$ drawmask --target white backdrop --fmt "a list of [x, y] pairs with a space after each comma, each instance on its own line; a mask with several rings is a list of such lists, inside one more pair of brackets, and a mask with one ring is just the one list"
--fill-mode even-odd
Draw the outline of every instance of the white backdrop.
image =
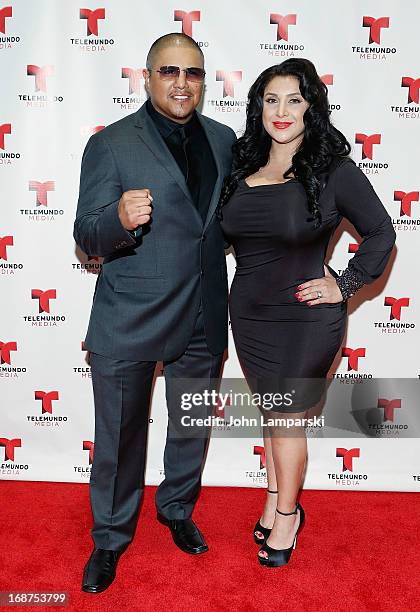
[[[241, 132], [244, 125], [245, 100], [250, 84], [265, 67], [297, 55], [311, 59], [328, 85], [333, 121], [346, 135], [353, 148], [352, 156], [369, 177], [393, 220], [397, 235], [397, 249], [383, 277], [352, 298], [347, 336], [331, 372], [337, 377], [419, 378], [417, 351], [420, 289], [418, 285], [419, 227], [419, 36], [420, 5], [416, 2], [308, 0], [266, 1], [212, 0], [144, 3], [130, 0], [66, 0], [1, 0], [0, 5], [0, 68], [1, 72], [0, 155], [1, 196], [0, 239], [1, 302], [0, 335], [1, 360], [0, 371], [0, 479], [88, 481], [93, 437], [93, 402], [90, 373], [82, 347], [100, 260], [90, 260], [73, 245], [72, 230], [77, 201], [81, 154], [90, 133], [134, 111], [146, 100], [141, 73], [150, 44], [165, 32], [185, 30], [202, 46], [206, 59], [207, 81], [202, 112]], [[405, 397], [396, 397], [391, 384], [386, 400], [400, 400], [401, 410], [395, 410], [373, 437], [327, 438], [315, 432], [309, 441], [309, 464], [304, 487], [419, 491], [418, 441], [414, 438], [385, 439], [406, 420]], [[204, 485], [263, 486], [266, 479], [260, 439], [213, 438], [204, 475]], [[158, 483], [162, 478], [162, 456], [166, 425], [164, 380], [158, 377], [153, 398], [149, 439], [147, 483]], [[330, 251], [330, 266], [343, 271], [360, 237], [347, 225], [338, 232]], [[242, 376], [231, 339], [224, 375], [232, 378]], [[348, 349], [360, 354], [356, 370], [349, 369]], [[230, 280], [234, 272], [234, 257], [227, 255]], [[346, 463], [343, 454], [354, 459]]]

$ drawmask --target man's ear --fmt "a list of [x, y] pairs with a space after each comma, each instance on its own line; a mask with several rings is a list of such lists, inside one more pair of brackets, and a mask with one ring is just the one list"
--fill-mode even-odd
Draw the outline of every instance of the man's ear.
[[149, 82], [149, 70], [146, 68], [144, 68], [143, 71], [143, 77], [145, 81], [145, 87], [148, 93], [149, 90], [148, 88]]

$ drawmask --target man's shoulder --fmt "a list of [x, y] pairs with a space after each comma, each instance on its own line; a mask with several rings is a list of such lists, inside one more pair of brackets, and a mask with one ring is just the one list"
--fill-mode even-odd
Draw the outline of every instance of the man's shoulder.
[[220, 135], [225, 137], [231, 140], [236, 140], [236, 135], [233, 129], [228, 126], [200, 113], [200, 118], [203, 122], [208, 128], [212, 129]]
[[91, 137], [91, 139], [100, 141], [101, 140], [106, 140], [110, 142], [121, 139], [127, 132], [131, 131], [135, 124], [138, 117], [138, 110], [108, 125], [98, 132]]

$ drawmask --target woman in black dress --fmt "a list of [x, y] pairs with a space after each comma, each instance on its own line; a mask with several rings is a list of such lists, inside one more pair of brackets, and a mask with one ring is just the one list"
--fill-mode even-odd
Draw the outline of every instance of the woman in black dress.
[[[349, 157], [350, 146], [343, 134], [330, 123], [327, 90], [310, 61], [296, 58], [287, 60], [264, 71], [251, 87], [248, 99], [246, 131], [234, 146], [233, 172], [225, 182], [221, 197], [222, 227], [228, 242], [234, 246], [237, 267], [230, 294], [230, 318], [238, 357], [252, 391], [279, 391], [285, 378], [325, 379], [344, 336], [347, 316], [347, 299], [364, 284], [378, 278], [384, 270], [395, 242], [395, 233], [390, 218], [367, 178]], [[304, 427], [297, 425], [282, 432], [281, 427], [264, 427], [264, 438], [268, 484], [268, 491], [263, 512], [254, 530], [254, 540], [262, 546], [258, 554], [259, 563], [272, 567], [286, 564], [296, 543], [296, 537], [304, 518], [303, 507], [296, 501], [307, 457], [307, 445]], [[329, 240], [343, 217], [351, 222], [364, 240], [340, 277], [324, 263]], [[265, 416], [278, 419], [280, 410], [289, 416], [303, 418], [310, 405], [311, 394], [305, 386], [291, 406], [270, 410]]]

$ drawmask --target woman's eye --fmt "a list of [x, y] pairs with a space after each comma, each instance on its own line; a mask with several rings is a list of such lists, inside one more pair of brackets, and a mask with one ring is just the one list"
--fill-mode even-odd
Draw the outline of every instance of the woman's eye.
[[301, 101], [300, 99], [294, 98], [295, 99], [291, 99], [290, 102], [296, 103], [300, 103]]
[[267, 98], [266, 101], [268, 103], [276, 102], [278, 101], [274, 98]]

